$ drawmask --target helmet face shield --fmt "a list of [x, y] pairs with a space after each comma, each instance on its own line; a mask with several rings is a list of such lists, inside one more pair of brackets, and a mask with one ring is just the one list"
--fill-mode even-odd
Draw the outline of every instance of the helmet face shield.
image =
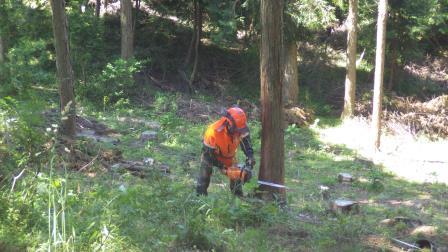
[[245, 112], [240, 108], [238, 107], [233, 107], [228, 109], [226, 115], [225, 115], [228, 120], [229, 126], [229, 130], [231, 134], [238, 134], [242, 136], [243, 137], [247, 136], [249, 134], [249, 130], [247, 126], [247, 121]]
[[249, 129], [247, 126], [243, 128], [237, 128], [236, 131], [238, 133], [242, 136], [240, 137], [246, 137], [249, 133]]

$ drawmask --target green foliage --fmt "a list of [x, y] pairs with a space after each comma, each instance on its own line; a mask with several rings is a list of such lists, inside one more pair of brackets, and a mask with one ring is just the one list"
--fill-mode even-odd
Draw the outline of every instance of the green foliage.
[[70, 50], [73, 68], [75, 75], [80, 79], [85, 80], [92, 74], [101, 70], [107, 61], [107, 55], [111, 55], [111, 49], [107, 43], [105, 43], [105, 24], [103, 20], [95, 16], [93, 8], [87, 8], [87, 12], [83, 13], [79, 11], [80, 6], [79, 5], [84, 3], [81, 1], [69, 2], [70, 7], [67, 12], [69, 25]]
[[334, 12], [335, 8], [327, 3], [326, 1], [320, 0], [316, 1], [310, 0], [304, 1], [290, 1], [287, 6], [285, 13], [293, 20], [297, 27], [302, 27], [307, 29], [316, 31], [320, 29], [324, 28], [334, 23], [336, 19]]
[[1, 173], [9, 173], [15, 169], [27, 167], [31, 163], [38, 164], [40, 159], [41, 159], [42, 145], [46, 139], [45, 135], [38, 129], [35, 127], [42, 125], [42, 120], [38, 114], [42, 105], [39, 102], [32, 98], [27, 102], [19, 102], [9, 96], [0, 100], [0, 163], [3, 169]]
[[55, 83], [55, 76], [47, 70], [54, 69], [54, 56], [48, 48], [47, 42], [43, 39], [34, 41], [25, 39], [18, 43], [15, 47], [10, 49], [8, 55], [8, 61], [2, 68], [2, 72], [6, 74], [0, 78], [7, 84], [3, 88], [4, 93], [18, 93], [23, 94], [34, 85], [40, 85], [49, 86]]
[[[341, 251], [364, 251], [370, 249], [363, 242], [367, 235], [400, 234], [406, 227], [380, 227], [376, 224], [384, 218], [398, 215], [421, 216], [427, 224], [437, 223], [446, 224], [446, 185], [418, 185], [395, 179], [374, 164], [362, 165], [356, 161], [356, 153], [342, 146], [331, 146], [320, 142], [315, 130], [290, 126], [285, 131], [285, 178], [287, 186], [288, 208], [282, 209], [274, 204], [249, 197], [237, 198], [229, 193], [227, 178], [215, 172], [208, 197], [197, 197], [193, 190], [199, 164], [202, 133], [206, 123], [194, 123], [182, 118], [181, 95], [161, 92], [143, 97], [152, 103], [142, 111], [130, 101], [143, 90], [134, 82], [134, 74], [146, 67], [169, 82], [185, 50], [181, 42], [192, 15], [192, 1], [145, 1], [162, 14], [163, 18], [142, 13], [137, 23], [136, 58], [152, 58], [152, 62], [112, 60], [119, 51], [119, 18], [112, 15], [96, 19], [91, 8], [82, 14], [78, 8], [86, 1], [68, 1], [67, 11], [69, 19], [70, 44], [80, 107], [86, 99], [96, 104], [89, 113], [100, 118], [123, 135], [115, 147], [122, 151], [125, 159], [140, 160], [148, 156], [155, 159], [155, 166], [143, 180], [124, 172], [119, 174], [99, 166], [99, 158], [83, 172], [64, 170], [65, 160], [53, 151], [57, 122], [43, 123], [42, 108], [58, 107], [49, 91], [37, 93], [27, 90], [36, 86], [52, 87], [56, 81], [49, 6], [46, 1], [0, 1], [0, 33], [8, 39], [7, 63], [0, 66], [1, 95], [0, 104], [0, 192], [0, 250], [115, 251], [165, 251], [188, 250], [241, 251], [329, 251], [342, 244]], [[222, 47], [234, 41], [236, 31], [252, 29], [256, 38], [259, 18], [259, 0], [240, 1], [203, 1], [205, 14], [204, 34], [216, 42], [218, 50], [212, 50], [204, 43], [201, 53], [201, 64], [206, 65], [209, 58], [217, 59], [232, 86], [225, 86], [224, 93], [236, 99], [257, 101], [259, 96], [259, 49], [255, 43], [244, 44], [242, 51]], [[431, 51], [430, 43], [444, 42], [442, 35], [446, 35], [446, 3], [431, 0], [420, 2], [391, 2], [391, 9], [403, 22], [392, 23], [389, 36], [396, 37], [404, 31], [403, 44], [413, 46], [402, 51], [402, 63], [421, 53], [415, 46], [419, 42], [423, 51]], [[307, 36], [308, 42], [336, 20], [344, 21], [347, 9], [347, 1], [330, 0], [326, 1], [291, 1], [286, 10], [292, 29], [287, 35]], [[314, 68], [302, 70], [301, 80], [310, 84], [300, 90], [302, 101], [320, 114], [330, 114], [334, 108], [326, 100], [328, 90], [337, 90], [333, 82], [341, 76], [341, 69], [330, 68], [328, 62], [317, 64], [306, 55], [300, 56]], [[323, 201], [318, 188], [321, 184], [331, 186], [331, 198], [343, 197], [364, 200], [360, 216], [334, 216], [327, 213], [328, 202]], [[360, 48], [367, 47], [367, 56], [374, 48], [376, 0], [360, 1]], [[138, 119], [157, 120], [161, 125], [157, 139], [144, 145], [135, 145], [138, 134], [146, 129], [146, 125], [137, 126], [115, 119], [123, 114]], [[414, 200], [422, 196], [422, 192], [430, 192], [431, 198], [420, 208], [401, 206], [398, 210], [384, 203], [391, 199]], [[74, 143], [78, 149], [93, 157], [106, 145], [82, 141]], [[350, 172], [366, 181], [343, 186], [336, 181], [338, 172]], [[257, 120], [250, 123], [255, 153], [259, 154], [261, 125]], [[156, 170], [159, 164], [169, 164], [171, 174], [161, 174]], [[249, 193], [258, 186], [254, 178], [243, 190]], [[401, 87], [414, 93], [413, 85], [421, 80], [416, 79]], [[12, 180], [23, 170], [12, 191]], [[172, 23], [166, 15], [174, 15], [180, 19]], [[203, 100], [214, 102], [216, 98], [206, 94]], [[316, 59], [328, 60], [328, 55], [317, 55]], [[296, 234], [297, 230], [303, 230], [305, 238]], [[17, 93], [22, 94], [13, 98], [4, 96]], [[318, 78], [310, 78], [312, 71]], [[88, 151], [88, 144], [95, 145]]]
[[137, 86], [134, 80], [134, 74], [141, 70], [143, 62], [135, 60], [135, 59], [127, 61], [119, 59], [109, 63], [108, 63], [99, 75], [94, 77], [86, 83], [82, 82], [79, 83], [77, 92], [81, 95], [80, 96], [103, 106], [103, 110], [110, 106], [126, 106], [129, 102], [129, 98], [138, 93]]
[[210, 36], [214, 42], [221, 43], [227, 39], [234, 40], [236, 37], [237, 19], [234, 7], [235, 3], [231, 1], [214, 0], [212, 1], [207, 1], [206, 7], [205, 7], [209, 17], [210, 17], [210, 24], [215, 28], [215, 32]]

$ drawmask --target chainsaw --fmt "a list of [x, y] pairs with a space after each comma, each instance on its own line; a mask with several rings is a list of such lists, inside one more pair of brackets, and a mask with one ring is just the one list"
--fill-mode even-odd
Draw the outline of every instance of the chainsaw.
[[238, 180], [245, 182], [246, 182], [251, 179], [252, 174], [252, 170], [247, 165], [243, 164], [238, 164], [227, 168], [223, 170], [223, 172], [229, 179], [233, 181]]

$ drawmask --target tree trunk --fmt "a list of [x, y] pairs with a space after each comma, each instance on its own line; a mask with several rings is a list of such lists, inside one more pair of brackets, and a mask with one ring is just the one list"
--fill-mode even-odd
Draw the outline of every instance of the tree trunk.
[[193, 3], [193, 29], [192, 36], [188, 49], [186, 57], [184, 61], [183, 68], [186, 68], [191, 59], [191, 54], [195, 44], [197, 33], [196, 35], [197, 23], [197, 3], [196, 5], [197, 0], [194, 0]]
[[390, 45], [391, 45], [390, 48], [391, 52], [390, 53], [390, 65], [389, 78], [387, 87], [387, 91], [392, 91], [394, 84], [397, 80], [396, 75], [397, 77], [397, 68], [398, 70], [397, 61], [398, 53], [397, 46], [398, 43], [396, 39], [393, 39]]
[[341, 117], [343, 119], [351, 117], [354, 115], [355, 102], [356, 82], [356, 58], [357, 36], [357, 18], [358, 0], [349, 0], [349, 14], [347, 20], [348, 27], [347, 44], [347, 55], [346, 72], [345, 85], [344, 108]]
[[75, 118], [76, 114], [74, 94], [74, 88], [73, 84], [74, 80], [72, 67], [70, 63], [67, 24], [67, 20], [64, 7], [64, 1], [60, 0], [50, 0], [53, 14], [53, 27], [56, 56], [56, 62], [59, 82], [60, 106], [62, 117], [62, 134], [70, 139], [74, 137], [75, 133]]
[[[282, 91], [282, 80], [283, 76], [282, 69], [281, 53], [282, 47], [282, 25], [283, 1], [273, 0], [261, 0], [261, 36], [260, 59], [261, 96], [262, 128], [261, 155], [259, 178], [260, 181], [269, 182], [281, 185], [284, 185], [284, 137]], [[266, 185], [260, 185], [260, 190], [272, 193], [279, 193], [283, 199], [285, 195], [285, 189]]]
[[96, 17], [99, 17], [100, 16], [101, 4], [101, 0], [96, 0], [95, 13]]
[[297, 50], [297, 46], [295, 41], [286, 41], [283, 51], [284, 52], [283, 59], [284, 63], [283, 64], [284, 69], [283, 90], [283, 105], [297, 104], [298, 102], [299, 85], [298, 84], [298, 73]]
[[189, 82], [189, 91], [191, 92], [193, 89], [193, 84], [196, 78], [198, 65], [199, 55], [199, 50], [202, 31], [202, 7], [199, 0], [196, 0], [194, 9], [195, 9], [195, 29], [194, 29], [196, 33], [194, 42], [195, 42], [194, 46], [195, 52], [194, 57], [193, 68]]
[[4, 52], [5, 51], [4, 48], [4, 44], [1, 34], [0, 35], [0, 64], [1, 64], [5, 61]]
[[138, 21], [139, 12], [140, 12], [141, 1], [139, 0], [135, 0], [135, 13], [133, 23], [133, 28], [134, 32], [136, 30], [136, 26]]
[[130, 0], [120, 0], [121, 6], [121, 57], [125, 60], [127, 60], [133, 57], [133, 40], [134, 35], [132, 17], [132, 1]]
[[375, 64], [374, 87], [373, 107], [372, 118], [372, 122], [374, 142], [374, 147], [377, 152], [380, 146], [381, 126], [382, 106], [383, 86], [384, 64], [385, 53], [386, 33], [387, 11], [387, 0], [380, 0], [378, 8], [377, 34], [376, 53]]

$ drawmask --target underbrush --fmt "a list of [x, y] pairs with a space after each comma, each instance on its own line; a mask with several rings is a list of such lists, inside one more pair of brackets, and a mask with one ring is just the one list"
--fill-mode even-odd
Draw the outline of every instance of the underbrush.
[[[86, 251], [95, 250], [118, 251], [212, 250], [219, 251], [295, 251], [299, 250], [328, 251], [340, 246], [341, 251], [385, 250], [389, 243], [383, 243], [373, 248], [364, 238], [374, 235], [388, 239], [394, 237], [410, 241], [407, 226], [383, 226], [378, 224], [381, 220], [398, 216], [418, 218], [426, 224], [438, 226], [441, 231], [446, 223], [443, 219], [448, 210], [447, 205], [443, 203], [444, 185], [421, 185], [398, 180], [373, 163], [361, 159], [355, 151], [342, 146], [322, 143], [314, 130], [289, 126], [286, 131], [285, 144], [285, 169], [288, 205], [281, 208], [273, 202], [266, 202], [249, 196], [239, 199], [230, 193], [227, 179], [218, 173], [213, 175], [208, 197], [197, 197], [194, 192], [195, 179], [198, 171], [202, 132], [206, 124], [191, 122], [177, 115], [176, 94], [158, 93], [149, 109], [134, 107], [106, 113], [90, 108], [83, 108], [83, 112], [96, 117], [122, 135], [119, 144], [93, 143], [99, 149], [115, 148], [121, 151], [126, 159], [141, 160], [145, 157], [154, 158], [156, 164], [167, 164], [170, 168], [170, 173], [150, 172], [143, 178], [136, 177], [125, 171], [115, 171], [94, 163], [81, 173], [66, 168], [64, 156], [58, 155], [54, 146], [40, 155], [42, 161], [26, 160], [25, 172], [20, 175], [21, 169], [12, 167], [11, 174], [3, 180], [0, 196], [0, 247], [4, 250], [25, 250]], [[329, 202], [323, 199], [318, 188], [322, 185], [330, 187], [330, 199], [347, 198], [362, 202], [360, 214], [346, 215], [334, 214], [329, 209]], [[120, 117], [157, 121], [161, 125], [156, 139], [143, 145], [134, 145], [145, 126], [131, 125], [129, 121], [116, 121]], [[257, 154], [260, 148], [260, 122], [253, 121], [250, 125], [253, 136], [254, 148]], [[337, 177], [338, 172], [349, 172], [358, 179], [352, 184], [338, 184]], [[247, 194], [256, 187], [256, 182], [252, 181], [243, 188]], [[54, 132], [49, 132], [40, 143], [51, 142]], [[413, 202], [409, 205], [387, 203], [392, 201]], [[414, 200], [429, 194], [430, 198], [419, 202]], [[437, 236], [434, 241], [443, 245], [442, 236]], [[39, 146], [29, 147], [39, 151]], [[50, 131], [57, 129], [50, 125]]]

